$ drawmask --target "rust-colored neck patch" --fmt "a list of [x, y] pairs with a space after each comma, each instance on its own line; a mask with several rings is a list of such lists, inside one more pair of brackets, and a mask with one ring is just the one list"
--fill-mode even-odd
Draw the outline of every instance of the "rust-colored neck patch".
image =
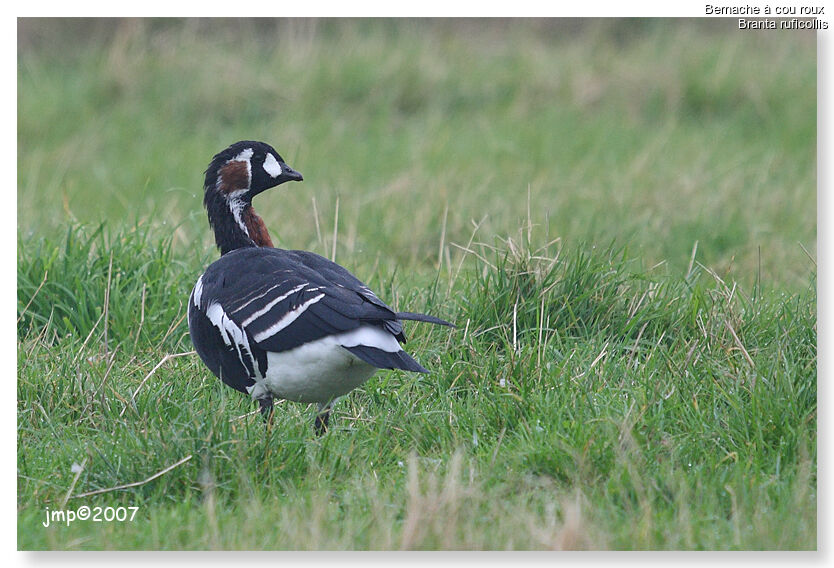
[[249, 178], [249, 166], [248, 162], [242, 161], [231, 161], [220, 168], [218, 176], [218, 189], [224, 193], [229, 193], [234, 191], [248, 189], [250, 181]]
[[263, 221], [254, 211], [250, 204], [243, 209], [241, 217], [248, 231], [250, 238], [254, 241], [257, 246], [264, 247], [273, 247], [273, 244]]

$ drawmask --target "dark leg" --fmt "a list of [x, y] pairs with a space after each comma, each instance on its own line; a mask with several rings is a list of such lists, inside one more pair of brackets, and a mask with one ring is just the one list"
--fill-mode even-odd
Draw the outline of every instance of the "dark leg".
[[320, 436], [327, 432], [329, 419], [331, 408], [330, 403], [326, 404], [320, 403], [316, 417], [314, 426], [316, 435]]
[[260, 411], [264, 419], [264, 420], [268, 422], [274, 408], [273, 404], [274, 402], [271, 397], [264, 399], [258, 399], [260, 406]]

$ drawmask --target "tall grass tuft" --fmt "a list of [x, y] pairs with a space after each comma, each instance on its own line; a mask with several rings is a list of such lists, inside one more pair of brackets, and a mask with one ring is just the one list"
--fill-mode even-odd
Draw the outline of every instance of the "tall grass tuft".
[[54, 240], [46, 237], [21, 239], [18, 246], [18, 334], [22, 337], [37, 335], [54, 339], [68, 336], [85, 337], [97, 329], [106, 340], [108, 350], [122, 343], [160, 346], [163, 341], [170, 344], [181, 340], [184, 332], [185, 303], [199, 268], [172, 256], [171, 235], [161, 234], [138, 224], [128, 229], [111, 230], [103, 223], [96, 226], [73, 225], [67, 228], [62, 240]]

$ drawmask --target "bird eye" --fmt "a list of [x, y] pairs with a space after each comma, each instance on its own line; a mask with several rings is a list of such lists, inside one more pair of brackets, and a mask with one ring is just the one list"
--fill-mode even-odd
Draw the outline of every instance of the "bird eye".
[[280, 164], [273, 154], [269, 153], [266, 157], [263, 164], [264, 169], [271, 177], [276, 178], [281, 175], [282, 169]]

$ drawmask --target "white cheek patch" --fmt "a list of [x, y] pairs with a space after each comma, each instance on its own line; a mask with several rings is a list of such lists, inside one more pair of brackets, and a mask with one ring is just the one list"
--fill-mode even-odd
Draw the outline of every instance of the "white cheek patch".
[[263, 164], [264, 169], [271, 177], [276, 178], [281, 175], [282, 169], [279, 163], [275, 157], [270, 152], [267, 156]]

